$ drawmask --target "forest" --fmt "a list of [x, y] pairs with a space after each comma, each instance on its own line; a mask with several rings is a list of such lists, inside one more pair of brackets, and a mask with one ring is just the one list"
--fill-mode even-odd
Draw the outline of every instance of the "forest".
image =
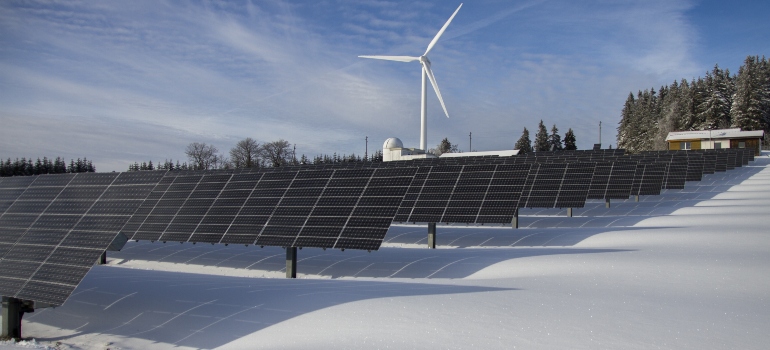
[[[739, 69], [737, 75], [732, 75], [727, 69], [723, 70], [717, 65], [704, 77], [688, 80], [675, 81], [670, 85], [660, 87], [656, 92], [654, 88], [638, 91], [636, 95], [630, 92], [621, 112], [621, 118], [617, 131], [617, 147], [622, 148], [631, 153], [653, 150], [667, 150], [666, 138], [669, 132], [679, 131], [739, 128], [745, 131], [752, 130], [770, 131], [770, 67], [765, 57], [748, 56]], [[765, 137], [763, 148], [768, 149], [770, 138]]]
[[32, 158], [27, 159], [23, 157], [20, 159], [16, 158], [13, 162], [9, 157], [6, 161], [0, 163], [0, 177], [21, 176], [48, 174], [91, 172], [96, 172], [95, 168], [91, 161], [85, 158], [74, 160], [70, 160], [69, 166], [61, 157], [57, 157], [54, 161], [46, 157], [41, 160], [39, 157], [34, 163]]

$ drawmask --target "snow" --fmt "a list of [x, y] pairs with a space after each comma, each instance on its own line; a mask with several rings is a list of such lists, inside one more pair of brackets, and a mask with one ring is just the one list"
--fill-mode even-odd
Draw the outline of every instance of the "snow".
[[[41, 310], [24, 316], [23, 333], [40, 345], [66, 349], [164, 349], [169, 348], [276, 349], [444, 348], [629, 349], [765, 349], [770, 341], [770, 276], [770, 233], [765, 224], [770, 210], [770, 158], [765, 154], [747, 167], [705, 176], [702, 182], [688, 183], [686, 188], [640, 199], [614, 202], [609, 210], [598, 200], [574, 211], [575, 217], [567, 218], [564, 210], [521, 210], [520, 229], [483, 226], [438, 226], [438, 250], [426, 249], [426, 226], [393, 225], [382, 248], [378, 252], [300, 249], [297, 280], [284, 279], [285, 253], [281, 248], [131, 242], [120, 252], [110, 252], [108, 265], [94, 267], [64, 306]], [[0, 342], [0, 349], [18, 347]]]

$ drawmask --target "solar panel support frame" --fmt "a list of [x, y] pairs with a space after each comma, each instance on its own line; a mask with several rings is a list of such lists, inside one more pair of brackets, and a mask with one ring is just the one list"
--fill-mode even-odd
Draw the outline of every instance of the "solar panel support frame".
[[21, 327], [23, 314], [29, 312], [34, 312], [34, 302], [32, 301], [3, 296], [2, 299], [2, 327], [1, 338], [12, 338], [18, 340], [22, 339]]
[[128, 241], [128, 237], [120, 231], [118, 234], [109, 245], [107, 248], [107, 251], [120, 251], [125, 245]]
[[573, 217], [573, 208], [567, 208], [567, 217]]
[[611, 199], [609, 198], [605, 198], [605, 208], [611, 208]]
[[436, 223], [428, 223], [428, 248], [431, 249], [436, 249]]
[[514, 211], [514, 213], [511, 224], [513, 229], [518, 229], [519, 227], [519, 210], [517, 207]]
[[292, 279], [296, 278], [297, 266], [297, 247], [286, 247], [286, 278], [292, 278]]

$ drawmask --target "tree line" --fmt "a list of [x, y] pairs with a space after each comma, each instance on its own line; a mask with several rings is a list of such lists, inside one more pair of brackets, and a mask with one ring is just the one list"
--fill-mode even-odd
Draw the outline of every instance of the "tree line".
[[279, 167], [290, 165], [353, 162], [363, 162], [367, 161], [382, 162], [382, 151], [379, 150], [370, 155], [366, 154], [362, 157], [353, 153], [349, 155], [335, 153], [331, 155], [326, 154], [316, 155], [311, 159], [304, 154], [297, 158], [295, 146], [288, 141], [281, 139], [276, 141], [261, 143], [252, 138], [248, 137], [240, 141], [225, 154], [212, 144], [196, 142], [190, 143], [184, 151], [188, 161], [182, 162], [165, 159], [162, 163], [153, 164], [153, 161], [129, 164], [128, 171], [161, 170], [200, 170], [246, 168]]
[[56, 157], [55, 161], [43, 156], [42, 160], [39, 158], [33, 162], [32, 158], [27, 159], [23, 157], [21, 159], [17, 158], [13, 161], [8, 157], [5, 162], [0, 162], [0, 177], [21, 176], [25, 176], [47, 174], [74, 173], [87, 172], [95, 172], [95, 168], [91, 161], [84, 158], [75, 160], [71, 159], [69, 166], [62, 157]]
[[[667, 150], [666, 138], [669, 132], [677, 131], [740, 128], [744, 130], [759, 130], [770, 131], [770, 65], [765, 57], [748, 56], [736, 75], [732, 75], [727, 69], [723, 70], [717, 65], [703, 77], [688, 81], [684, 79], [662, 87], [656, 92], [654, 88], [638, 91], [636, 96], [630, 92], [621, 112], [621, 118], [617, 131], [617, 143], [619, 148], [623, 148], [632, 153], [651, 150]], [[765, 138], [766, 148], [770, 138]]]
[[167, 160], [154, 166], [152, 161], [140, 163], [136, 162], [128, 166], [128, 171], [155, 170], [199, 170], [245, 168], [255, 168], [271, 166], [276, 167], [296, 163], [295, 150], [288, 141], [281, 139], [273, 142], [261, 143], [248, 137], [238, 142], [227, 154], [220, 151], [215, 145], [199, 142], [189, 143], [185, 150], [186, 162]]
[[514, 149], [519, 150], [519, 154], [524, 154], [542, 151], [551, 151], [576, 150], [576, 139], [573, 131], [571, 128], [565, 133], [563, 141], [559, 134], [559, 130], [554, 123], [549, 134], [543, 121], [541, 119], [538, 126], [538, 131], [535, 136], [534, 145], [529, 136], [529, 131], [525, 126], [522, 135], [516, 143]]

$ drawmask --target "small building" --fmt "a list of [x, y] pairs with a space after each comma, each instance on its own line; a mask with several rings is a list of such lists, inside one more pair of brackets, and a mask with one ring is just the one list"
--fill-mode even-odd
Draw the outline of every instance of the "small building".
[[703, 130], [690, 131], [670, 132], [666, 139], [669, 145], [669, 150], [686, 150], [709, 149], [738, 148], [750, 148], [755, 150], [755, 155], [760, 155], [762, 142], [764, 138], [764, 130], [748, 131], [743, 131], [738, 128], [733, 129]]
[[427, 153], [423, 150], [414, 148], [404, 148], [403, 143], [400, 139], [393, 137], [386, 140], [383, 145], [383, 160], [384, 162], [425, 158], [438, 158], [431, 153]]
[[478, 156], [497, 156], [501, 157], [512, 156], [519, 154], [519, 150], [503, 150], [499, 151], [477, 151], [473, 152], [451, 153], [445, 153], [440, 156], [440, 158], [465, 157]]
[[[437, 158], [437, 156], [420, 149], [412, 148], [404, 148], [403, 143], [400, 139], [393, 137], [387, 139], [383, 145], [383, 162], [405, 160], [409, 160], [425, 158]], [[490, 151], [474, 152], [452, 153], [445, 153], [440, 156], [441, 158], [458, 157], [483, 156], [512, 156], [518, 154], [519, 150], [505, 150], [501, 151]]]

